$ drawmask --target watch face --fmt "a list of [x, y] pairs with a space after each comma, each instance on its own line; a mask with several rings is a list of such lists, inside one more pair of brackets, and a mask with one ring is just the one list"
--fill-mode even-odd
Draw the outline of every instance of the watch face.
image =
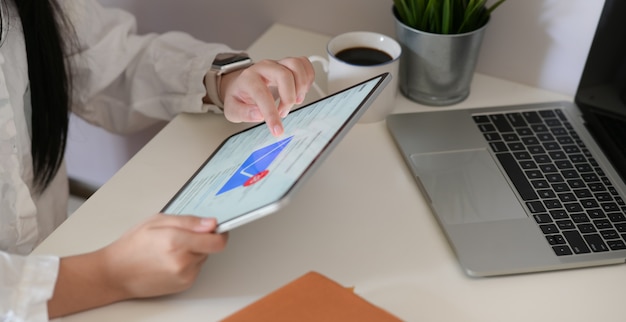
[[213, 60], [213, 65], [217, 67], [225, 66], [236, 62], [249, 59], [249, 56], [245, 53], [221, 53], [216, 56], [214, 62]]

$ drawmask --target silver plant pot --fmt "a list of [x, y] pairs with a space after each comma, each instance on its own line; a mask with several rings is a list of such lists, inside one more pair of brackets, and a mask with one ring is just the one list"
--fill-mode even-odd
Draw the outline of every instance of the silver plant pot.
[[407, 26], [398, 19], [395, 9], [392, 9], [395, 21], [397, 41], [402, 45], [402, 54], [400, 61], [399, 83], [401, 92], [410, 99], [421, 104], [439, 106], [451, 105], [462, 101], [468, 97], [484, 33], [488, 23], [479, 29], [468, 33], [447, 35], [424, 32]]

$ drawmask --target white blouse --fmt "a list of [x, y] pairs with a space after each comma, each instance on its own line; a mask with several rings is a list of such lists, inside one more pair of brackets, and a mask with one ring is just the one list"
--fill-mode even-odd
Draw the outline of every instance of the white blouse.
[[[161, 120], [169, 120], [176, 114], [182, 112], [206, 112], [209, 108], [201, 102], [205, 92], [202, 80], [216, 53], [233, 50], [224, 45], [203, 43], [181, 32], [160, 34], [136, 35], [136, 20], [129, 13], [116, 9], [104, 8], [95, 0], [60, 0], [65, 13], [71, 20], [77, 35], [78, 45], [71, 57], [73, 75], [72, 112], [90, 122], [117, 133], [125, 133], [141, 129]], [[2, 9], [2, 41], [0, 45], [0, 321], [47, 321], [47, 301], [51, 297], [58, 272], [59, 258], [55, 256], [26, 256], [67, 217], [68, 184], [64, 164], [48, 188], [39, 195], [32, 192], [33, 178], [30, 132], [30, 96], [24, 40], [17, 12], [9, 0]]]

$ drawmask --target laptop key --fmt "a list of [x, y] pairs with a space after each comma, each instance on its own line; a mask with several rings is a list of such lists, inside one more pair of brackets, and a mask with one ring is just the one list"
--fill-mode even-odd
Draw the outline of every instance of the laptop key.
[[559, 209], [555, 210], [551, 210], [550, 213], [551, 217], [556, 220], [562, 219], [569, 218], [569, 216], [566, 211], [562, 209]]
[[624, 214], [620, 213], [610, 213], [606, 216], [613, 222], [622, 222], [626, 221], [626, 217]]
[[554, 111], [556, 115], [557, 115], [559, 119], [563, 121], [567, 121], [567, 119], [564, 113], [561, 109], [555, 109]]
[[531, 129], [527, 127], [522, 127], [524, 128], [517, 128], [516, 131], [520, 136], [530, 136], [534, 135], [534, 134]]
[[561, 136], [566, 135], [568, 134], [566, 129], [562, 127], [555, 127], [550, 129], [553, 135], [557, 136]]
[[599, 207], [599, 206], [598, 202], [594, 199], [581, 199], [580, 202], [584, 208], [595, 208]]
[[527, 127], [528, 125], [522, 116], [521, 113], [507, 113], [505, 116], [512, 125], [512, 126], [517, 127]]
[[582, 179], [586, 182], [599, 182], [600, 180], [596, 174], [592, 173], [587, 173], [582, 175]]
[[567, 155], [563, 152], [561, 151], [552, 151], [548, 153], [550, 155], [552, 159], [556, 160], [560, 160], [567, 159]]
[[574, 155], [570, 155], [569, 157], [571, 161], [571, 162], [576, 163], [586, 162], [587, 161], [585, 157], [581, 154], [572, 154]]
[[554, 222], [548, 214], [535, 214], [533, 216], [535, 220], [538, 224], [542, 224]]
[[482, 133], [483, 132], [493, 132], [497, 129], [491, 124], [481, 124], [478, 126]]
[[548, 126], [549, 127], [554, 127], [562, 125], [562, 123], [557, 119], [546, 119], [545, 122]]
[[619, 250], [626, 249], [626, 245], [623, 240], [617, 239], [616, 240], [612, 240], [608, 241], [607, 242], [608, 247], [613, 250]]
[[527, 160], [531, 159], [531, 155], [527, 152], [523, 151], [524, 152], [514, 152], [513, 155], [514, 155], [516, 159], [521, 160]]
[[570, 192], [566, 192], [568, 193], [561, 193], [558, 195], [559, 199], [563, 202], [573, 202], [577, 200], [574, 194]]
[[553, 136], [549, 133], [541, 133], [537, 135], [537, 137], [540, 141], [545, 142], [553, 141], [555, 140]]
[[531, 202], [526, 202], [526, 204], [531, 213], [538, 213], [545, 212], [546, 210], [546, 209], [541, 201], [529, 201]]
[[590, 190], [586, 189], [575, 189], [574, 192], [578, 198], [587, 198], [592, 196], [592, 194]]
[[539, 155], [534, 155], [533, 158], [534, 159], [536, 163], [541, 164], [548, 164], [546, 163], [552, 164], [552, 160], [549, 158], [547, 154], [537, 154]]
[[563, 177], [567, 179], [573, 179], [580, 178], [580, 176], [577, 171], [573, 170], [563, 170], [562, 173]]
[[598, 220], [593, 220], [594, 224], [598, 230], [611, 229], [612, 227], [612, 225], [610, 221], [606, 219], [600, 219]]
[[581, 224], [577, 226], [579, 231], [582, 233], [591, 233], [596, 232], [596, 231], [595, 227], [591, 224]]
[[547, 173], [559, 172], [558, 171], [557, 169], [553, 164], [549, 163], [547, 164], [539, 164], [539, 168], [540, 168], [542, 172]]
[[547, 209], [553, 209], [562, 208], [562, 206], [561, 202], [557, 199], [546, 199], [548, 200], [544, 200], [544, 204]]
[[541, 124], [533, 124], [532, 126], [531, 124], [531, 128], [535, 133], [539, 133], [548, 132], [548, 128], [545, 125]]
[[606, 212], [615, 212], [620, 210], [617, 204], [613, 202], [604, 202], [606, 203], [602, 203], [602, 209]]
[[536, 137], [532, 136], [524, 136], [526, 137], [522, 137], [521, 140], [525, 145], [536, 145], [540, 144], [539, 140]]
[[593, 252], [604, 252], [609, 250], [608, 246], [606, 245], [602, 239], [599, 234], [591, 234], [587, 235], [584, 235], [584, 238]]
[[557, 245], [559, 246], [554, 246], [552, 247], [554, 251], [557, 256], [561, 256], [572, 255], [572, 251], [570, 249], [567, 245]]
[[530, 169], [534, 169], [538, 168], [536, 163], [532, 161], [520, 161], [519, 163], [522, 168], [526, 170]]
[[563, 232], [564, 237], [572, 248], [573, 252], [576, 254], [590, 253], [590, 250], [579, 232], [574, 230], [569, 230]]
[[547, 235], [546, 238], [548, 241], [550, 245], [562, 245], [566, 243], [566, 242], [562, 235], [558, 235]]
[[534, 200], [539, 199], [535, 191], [529, 182], [526, 178], [523, 172], [512, 155], [509, 153], [497, 153], [496, 156], [505, 170], [510, 179], [520, 195], [521, 198], [526, 201], [530, 200]]
[[585, 186], [585, 182], [579, 179], [570, 179], [572, 180], [567, 180], [568, 185], [573, 189], [582, 188], [586, 187]]
[[525, 171], [527, 177], [532, 180], [533, 179], [539, 179], [543, 178], [543, 174], [541, 171], [537, 170], [527, 170], [529, 171]]
[[484, 136], [486, 140], [490, 142], [493, 141], [499, 141], [501, 140], [501, 136], [497, 133], [491, 132], [487, 133], [484, 133]]
[[574, 213], [576, 214], [571, 214], [570, 216], [573, 221], [577, 223], [583, 223], [590, 222], [590, 220], [588, 216], [584, 213]]
[[604, 230], [600, 231], [601, 236], [606, 240], [615, 239], [619, 239], [620, 237], [616, 230], [612, 229], [606, 229], [608, 230]]
[[560, 220], [562, 221], [557, 221], [556, 223], [560, 230], [566, 230], [575, 229], [574, 223], [570, 220]]
[[556, 195], [553, 190], [549, 189], [539, 189], [541, 190], [537, 190], [537, 192], [541, 198], [555, 198], [556, 196]]
[[547, 235], [550, 234], [558, 233], [559, 231], [556, 225], [554, 224], [545, 224], [543, 225], [539, 225], [540, 229], [544, 232], [543, 233]]
[[593, 219], [598, 219], [607, 218], [607, 217], [604, 212], [600, 209], [589, 209], [586, 211], [589, 217]]
[[532, 186], [537, 189], [540, 189], [549, 188], [550, 186], [548, 182], [545, 180], [541, 179], [539, 180], [535, 180], [531, 181]]
[[525, 118], [528, 123], [542, 123], [542, 120], [538, 113], [534, 111], [524, 111], [526, 112], [522, 112], [523, 117]]
[[498, 114], [494, 114], [489, 116], [489, 117], [500, 133], [501, 132], [511, 132], [514, 130], [513, 129], [507, 120], [504, 116], [505, 115]]
[[508, 148], [512, 151], [525, 151], [526, 149], [524, 145], [520, 142], [515, 142], [507, 144]]
[[567, 184], [563, 183], [556, 183], [552, 185], [552, 188], [557, 192], [566, 192], [571, 191], [571, 190]]
[[546, 174], [546, 179], [551, 183], [564, 182], [564, 178], [559, 174], [557, 173], [549, 173], [551, 174]]
[[519, 141], [519, 137], [514, 133], [506, 133], [502, 135], [503, 140], [508, 142]]
[[490, 142], [489, 144], [492, 149], [495, 153], [505, 152], [509, 150], [508, 149], [505, 143], [500, 141], [495, 141], [497, 142]]
[[477, 115], [473, 116], [473, 118], [476, 123], [488, 123], [490, 122], [488, 117], [485, 115]]
[[555, 111], [551, 110], [541, 110], [537, 112], [544, 118], [556, 118], [556, 116]]

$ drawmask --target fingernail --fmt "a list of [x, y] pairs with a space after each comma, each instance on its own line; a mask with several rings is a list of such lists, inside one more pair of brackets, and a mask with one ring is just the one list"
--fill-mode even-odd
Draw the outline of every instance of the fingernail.
[[279, 136], [281, 135], [283, 130], [281, 126], [279, 125], [275, 125], [273, 128], [273, 133], [275, 136]]
[[290, 109], [286, 108], [280, 111], [280, 117], [282, 118], [286, 117], [289, 112], [289, 110]]
[[301, 94], [297, 96], [297, 104], [299, 104], [303, 102], [305, 97], [305, 96]]
[[203, 218], [200, 220], [200, 224], [203, 226], [209, 226], [213, 225], [213, 219], [209, 218]]

